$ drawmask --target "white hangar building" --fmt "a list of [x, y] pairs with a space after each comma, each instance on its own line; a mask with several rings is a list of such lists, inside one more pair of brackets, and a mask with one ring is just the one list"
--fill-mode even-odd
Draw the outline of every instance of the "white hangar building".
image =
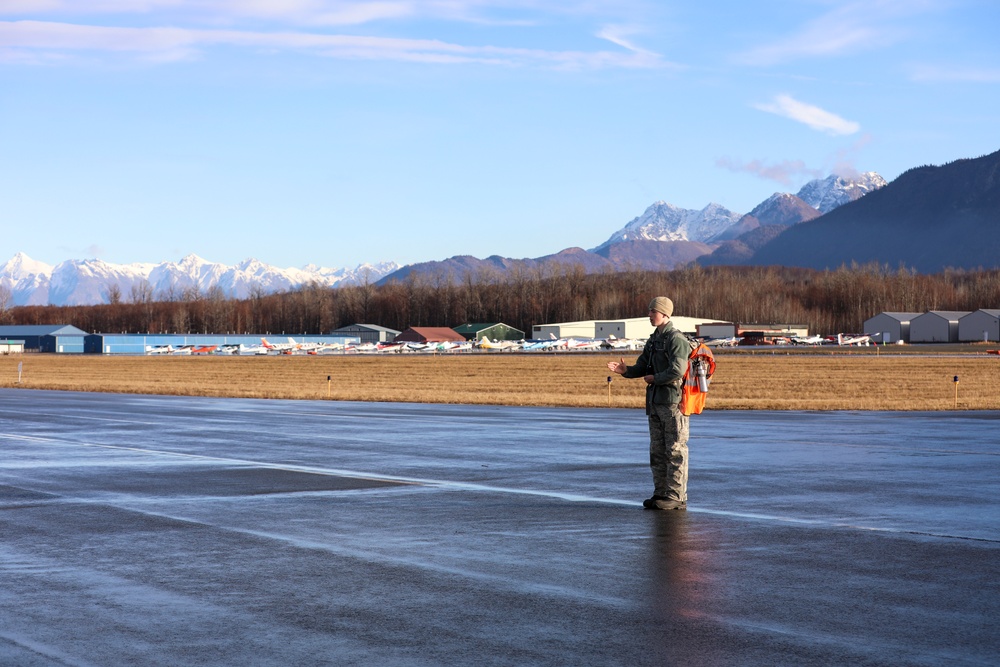
[[981, 309], [959, 318], [958, 333], [958, 340], [964, 342], [975, 342], [1000, 341], [1000, 309]]
[[961, 318], [971, 313], [967, 311], [929, 311], [912, 319], [910, 323], [910, 343], [953, 343], [959, 341], [958, 325]]
[[[606, 339], [613, 335], [620, 339], [639, 339], [648, 338], [655, 328], [650, 324], [648, 317], [642, 317], [613, 321], [596, 321], [594, 337]], [[709, 323], [716, 323], [716, 320], [678, 316], [673, 316], [669, 319], [677, 330], [695, 336], [699, 325]]]
[[863, 329], [864, 333], [871, 336], [881, 336], [875, 340], [884, 343], [896, 343], [900, 341], [910, 343], [910, 326], [913, 319], [922, 314], [917, 312], [883, 312], [864, 321]]
[[[607, 339], [611, 336], [621, 339], [639, 339], [648, 338], [654, 330], [647, 317], [607, 321], [598, 321], [594, 320], [534, 325], [532, 329], [532, 338], [537, 340], [551, 338], [570, 338], [568, 337]], [[677, 316], [672, 316], [670, 320], [678, 330], [694, 335], [699, 324], [713, 323], [717, 320]]]

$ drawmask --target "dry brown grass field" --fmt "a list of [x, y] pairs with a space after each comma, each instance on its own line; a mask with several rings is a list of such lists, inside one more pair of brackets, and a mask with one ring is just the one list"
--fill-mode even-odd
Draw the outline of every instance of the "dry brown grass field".
[[[0, 358], [0, 386], [12, 388], [200, 396], [509, 405], [642, 408], [645, 388], [641, 380], [626, 380], [615, 374], [609, 386], [606, 364], [619, 354], [505, 354], [356, 356], [212, 357], [146, 357], [30, 354]], [[718, 367], [707, 406], [712, 409], [821, 410], [941, 410], [1000, 409], [1000, 356], [981, 354], [884, 354], [847, 352], [815, 354], [722, 352], [717, 353]], [[631, 364], [636, 353], [624, 357]], [[18, 383], [18, 363], [23, 371]]]

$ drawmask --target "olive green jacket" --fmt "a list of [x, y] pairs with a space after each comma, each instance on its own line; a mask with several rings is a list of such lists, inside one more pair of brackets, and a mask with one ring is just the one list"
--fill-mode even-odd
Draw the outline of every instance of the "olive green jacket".
[[646, 401], [646, 413], [650, 413], [651, 404], [678, 404], [681, 398], [683, 377], [687, 369], [688, 361], [692, 346], [685, 336], [673, 327], [672, 322], [668, 321], [665, 325], [655, 330], [646, 343], [642, 352], [633, 366], [627, 366], [623, 376], [627, 378], [639, 378], [649, 375], [653, 375], [653, 382], [647, 386]]

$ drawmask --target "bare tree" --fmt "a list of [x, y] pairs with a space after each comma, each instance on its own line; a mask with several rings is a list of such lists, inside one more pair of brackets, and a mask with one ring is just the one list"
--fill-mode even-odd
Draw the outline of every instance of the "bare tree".
[[10, 309], [12, 305], [13, 295], [10, 287], [5, 284], [0, 284], [0, 322], [7, 322], [10, 318]]
[[105, 288], [104, 293], [105, 300], [111, 305], [119, 305], [122, 301], [122, 294], [121, 287], [116, 283], [108, 283]]

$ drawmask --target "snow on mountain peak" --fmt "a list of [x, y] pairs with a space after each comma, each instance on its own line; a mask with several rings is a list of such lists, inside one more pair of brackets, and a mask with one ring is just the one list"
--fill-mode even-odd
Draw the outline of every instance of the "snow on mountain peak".
[[281, 269], [250, 258], [235, 266], [213, 263], [191, 253], [178, 262], [115, 264], [96, 259], [64, 261], [54, 267], [32, 260], [23, 253], [18, 253], [0, 268], [0, 283], [12, 292], [12, 305], [89, 305], [107, 302], [110, 287], [115, 286], [121, 295], [129, 295], [134, 287], [146, 283], [152, 290], [155, 298], [174, 298], [190, 289], [203, 295], [214, 287], [221, 288], [228, 297], [245, 298], [253, 291], [261, 290], [265, 293], [290, 290], [312, 282], [332, 287], [361, 282], [363, 274], [373, 282], [398, 269], [398, 265], [390, 261], [376, 265], [361, 265], [357, 270], [320, 268], [306, 269]]
[[812, 180], [808, 183], [797, 193], [798, 197], [821, 212], [826, 213], [842, 205], [858, 199], [865, 194], [885, 186], [888, 182], [876, 172], [866, 172], [857, 175], [847, 176], [831, 175], [823, 179]]
[[43, 262], [34, 260], [22, 252], [18, 252], [5, 264], [0, 269], [0, 275], [4, 276], [8, 276], [14, 279], [20, 279], [35, 275], [47, 275], [51, 273], [53, 267]]
[[642, 215], [634, 219], [594, 250], [598, 250], [613, 244], [633, 240], [676, 241], [694, 241], [705, 242], [737, 222], [742, 214], [732, 212], [719, 204], [711, 203], [700, 210], [683, 209], [663, 201], [657, 201], [646, 209]]

